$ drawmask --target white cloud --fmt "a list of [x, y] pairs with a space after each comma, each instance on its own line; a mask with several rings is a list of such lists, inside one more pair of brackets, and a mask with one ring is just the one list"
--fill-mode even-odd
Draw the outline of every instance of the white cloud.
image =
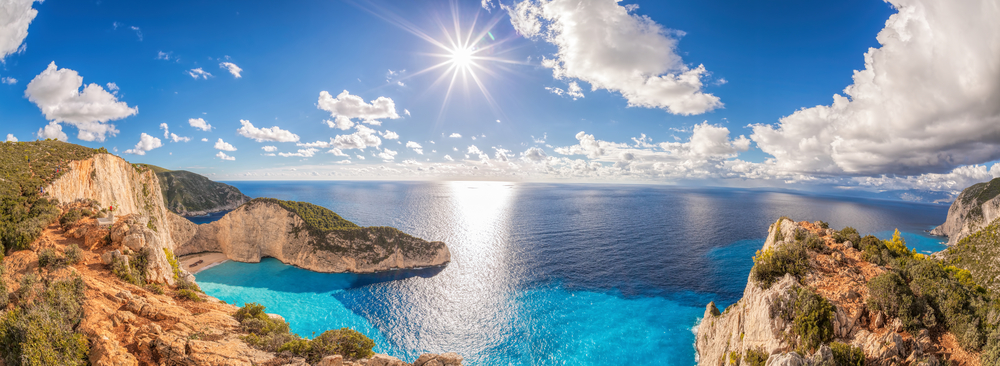
[[356, 154], [356, 158], [358, 158], [360, 160], [365, 160], [365, 157], [359, 154]]
[[832, 104], [802, 109], [782, 119], [775, 126], [755, 125], [751, 137], [764, 152], [775, 157], [768, 162], [778, 171], [817, 174], [881, 174], [914, 175], [925, 173], [942, 173], [958, 166], [992, 161], [1000, 158], [1000, 61], [1000, 6], [988, 6], [981, 2], [963, 1], [889, 0], [899, 12], [891, 16], [876, 38], [882, 47], [869, 49], [864, 55], [865, 69], [854, 73], [853, 83], [844, 90], [846, 96], [834, 95]]
[[163, 145], [160, 139], [149, 135], [145, 133], [142, 133], [139, 141], [133, 149], [129, 149], [123, 152], [129, 154], [141, 155], [145, 155], [146, 152], [163, 146]]
[[531, 147], [521, 154], [521, 159], [524, 160], [534, 162], [540, 162], [546, 160], [548, 156], [541, 148]]
[[4, 84], [10, 85], [14, 85], [16, 84], [18, 80], [12, 77], [2, 77], [4, 78], [0, 78], [0, 82], [1, 82]]
[[203, 131], [210, 131], [212, 128], [212, 126], [206, 122], [203, 118], [192, 118], [188, 120], [190, 126], [199, 129]]
[[415, 151], [417, 153], [422, 155], [423, 154], [423, 150], [422, 146], [418, 143], [413, 141], [409, 141], [406, 143], [406, 147], [411, 149]]
[[223, 141], [220, 137], [216, 143], [215, 142], [214, 148], [219, 150], [228, 151], [237, 151], [237, 149], [232, 145]]
[[170, 136], [170, 140], [173, 142], [188, 142], [192, 139], [189, 137], [182, 137], [177, 135], [171, 132]]
[[336, 156], [338, 156], [347, 157], [348, 155], [342, 152], [343, 151], [337, 148], [334, 148], [327, 151], [327, 152]]
[[138, 107], [130, 107], [124, 102], [120, 102], [115, 95], [109, 93], [97, 84], [89, 84], [80, 91], [80, 87], [83, 86], [83, 79], [76, 71], [69, 69], [58, 69], [53, 61], [47, 68], [29, 83], [24, 95], [39, 107], [46, 118], [53, 122], [66, 122], [78, 128], [78, 139], [86, 141], [104, 141], [107, 134], [114, 136], [119, 132], [114, 125], [106, 122], [121, 119], [136, 114]]
[[6, 141], [9, 142], [17, 142], [18, 140], [14, 135], [9, 133], [8, 135], [7, 133]]
[[[395, 109], [395, 105], [392, 99], [382, 96], [374, 100], [367, 104], [360, 96], [351, 95], [346, 89], [335, 98], [328, 91], [321, 91], [317, 104], [319, 109], [329, 112], [337, 121], [336, 123], [326, 122], [332, 128], [336, 127], [345, 130], [351, 127], [347, 124], [352, 119], [360, 119], [362, 122], [373, 125], [382, 125], [378, 119], [396, 119], [400, 118]], [[347, 126], [345, 129], [339, 126]]]
[[544, 133], [542, 138], [536, 138], [532, 135], [531, 137], [533, 142], [537, 144], [544, 144], [546, 141], [547, 137], [547, 133]]
[[300, 149], [295, 153], [278, 153], [279, 156], [286, 157], [312, 157], [320, 150], [313, 148], [309, 148], [307, 149]]
[[470, 145], [468, 148], [466, 153], [470, 155], [478, 155], [481, 161], [482, 160], [489, 160], [489, 156], [478, 148], [478, 147], [474, 145]]
[[243, 70], [239, 67], [233, 63], [229, 62], [223, 62], [219, 64], [220, 68], [224, 69], [231, 73], [235, 78], [241, 78], [241, 73]]
[[237, 130], [240, 135], [254, 140], [258, 142], [268, 141], [281, 142], [295, 142], [299, 141], [299, 136], [275, 126], [268, 128], [255, 128], [252, 123], [247, 120], [240, 120], [242, 127]]
[[263, 146], [262, 149], [263, 150], [266, 152], [273, 152], [277, 151], [277, 147], [275, 146]]
[[358, 149], [363, 150], [368, 147], [377, 147], [381, 145], [381, 139], [375, 135], [376, 131], [363, 125], [356, 125], [355, 129], [358, 130], [354, 133], [349, 135], [338, 135], [334, 137], [333, 144], [336, 148], [344, 150], [351, 149]]
[[356, 124], [348, 118], [343, 116], [338, 116], [334, 118], [334, 121], [328, 120], [323, 121], [331, 128], [336, 128], [342, 130], [348, 130]]
[[411, 116], [411, 114], [409, 110], [408, 109], [404, 109], [404, 114], [407, 116]]
[[160, 129], [164, 130], [164, 138], [169, 138], [169, 128], [167, 124], [165, 123], [161, 123], [159, 127]]
[[0, 63], [5, 63], [6, 56], [22, 52], [26, 48], [22, 43], [28, 34], [28, 29], [30, 24], [36, 16], [38, 11], [32, 7], [34, 0], [6, 0], [0, 8]]
[[[553, 70], [555, 79], [576, 79], [590, 83], [593, 90], [602, 89], [619, 92], [627, 99], [630, 106], [664, 109], [674, 114], [686, 115], [699, 114], [722, 107], [718, 97], [702, 91], [702, 79], [708, 73], [703, 65], [693, 68], [688, 67], [676, 52], [677, 37], [683, 33], [667, 30], [648, 17], [632, 14], [616, 0], [527, 0], [510, 7], [501, 5], [510, 15], [512, 24], [519, 33], [530, 38], [540, 37], [558, 48], [554, 59], [543, 58], [542, 65]], [[574, 90], [571, 83], [570, 97], [583, 97], [578, 85]]]
[[170, 58], [170, 54], [162, 51], [158, 51], [158, 53], [155, 59], [160, 60], [169, 60]]
[[219, 151], [215, 156], [221, 159], [222, 160], [226, 160], [231, 161], [235, 160], [235, 157], [231, 156], [228, 155], [221, 151]]
[[194, 79], [206, 79], [213, 76], [211, 73], [205, 71], [201, 68], [197, 68], [189, 70], [184, 71]]
[[452, 162], [455, 160], [449, 155], [444, 155], [444, 159], [450, 162]]
[[387, 130], [384, 132], [379, 132], [379, 134], [383, 137], [388, 140], [395, 140], [399, 139], [399, 135], [396, 133], [392, 131]]
[[208, 142], [208, 139], [206, 138], [202, 138], [201, 141], [204, 142]]
[[457, 133], [452, 133], [452, 134], [448, 136], [451, 138], [461, 138], [462, 136], [461, 134]]
[[389, 162], [393, 161], [398, 152], [390, 150], [386, 148], [376, 156], [380, 158], [385, 162]]

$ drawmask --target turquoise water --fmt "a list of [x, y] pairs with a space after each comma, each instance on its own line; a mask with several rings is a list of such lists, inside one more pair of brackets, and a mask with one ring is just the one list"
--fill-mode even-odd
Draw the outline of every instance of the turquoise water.
[[259, 302], [287, 319], [296, 333], [309, 337], [328, 328], [352, 327], [376, 341], [376, 350], [410, 361], [425, 352], [459, 352], [469, 365], [690, 365], [695, 362], [693, 328], [710, 300], [727, 307], [742, 295], [755, 251], [761, 246], [769, 224], [784, 214], [800, 220], [824, 220], [839, 228], [849, 225], [884, 238], [897, 228], [922, 251], [944, 248], [923, 230], [944, 220], [948, 207], [887, 201], [857, 200], [744, 190], [684, 189], [656, 186], [558, 185], [470, 182], [414, 183], [382, 182], [232, 182], [246, 194], [312, 202], [329, 208], [363, 226], [390, 225], [425, 239], [446, 241], [452, 253], [452, 263], [443, 268], [370, 275], [312, 273], [267, 258], [258, 264], [228, 262], [196, 274], [205, 292], [230, 303]]

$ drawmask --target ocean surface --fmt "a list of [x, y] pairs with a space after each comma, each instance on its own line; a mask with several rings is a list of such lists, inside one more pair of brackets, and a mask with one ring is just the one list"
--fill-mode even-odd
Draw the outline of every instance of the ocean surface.
[[694, 329], [710, 300], [724, 307], [741, 298], [755, 251], [762, 246], [768, 226], [784, 214], [796, 220], [825, 220], [837, 229], [849, 226], [887, 239], [898, 228], [909, 245], [927, 253], [944, 249], [940, 238], [928, 236], [925, 232], [946, 219], [948, 206], [735, 189], [703, 189], [640, 185], [574, 185], [477, 182], [229, 182], [251, 197], [267, 197], [310, 202], [330, 209], [362, 226], [393, 226], [418, 237], [447, 242], [453, 258], [448, 267], [367, 275], [311, 273], [268, 258], [257, 264], [227, 262], [197, 274], [198, 281], [206, 293], [230, 303], [258, 302], [289, 320], [293, 331], [308, 338], [330, 329], [349, 327], [360, 331], [376, 341], [376, 350], [411, 362], [422, 353], [458, 352], [468, 365], [694, 365]]

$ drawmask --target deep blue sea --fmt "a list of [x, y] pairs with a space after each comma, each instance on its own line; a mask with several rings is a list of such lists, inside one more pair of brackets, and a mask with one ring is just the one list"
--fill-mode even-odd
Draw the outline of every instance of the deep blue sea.
[[939, 239], [924, 232], [945, 220], [948, 206], [735, 189], [704, 189], [641, 185], [572, 185], [483, 182], [228, 182], [250, 196], [306, 201], [328, 208], [362, 226], [394, 226], [418, 237], [447, 242], [453, 261], [445, 268], [366, 275], [312, 273], [268, 259], [256, 264], [227, 262], [197, 274], [198, 282], [208, 294], [231, 303], [257, 302], [288, 319], [295, 333], [308, 337], [328, 329], [348, 327], [361, 331], [376, 341], [376, 350], [412, 362], [421, 353], [454, 351], [464, 356], [467, 365], [694, 365], [694, 329], [709, 300], [725, 306], [741, 298], [755, 251], [761, 247], [769, 225], [784, 214], [798, 220], [825, 220], [838, 229], [847, 226], [888, 239], [898, 227], [909, 245], [925, 253], [944, 249]]

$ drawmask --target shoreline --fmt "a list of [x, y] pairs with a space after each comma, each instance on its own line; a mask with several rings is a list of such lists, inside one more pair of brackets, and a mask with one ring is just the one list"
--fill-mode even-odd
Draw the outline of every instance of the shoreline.
[[190, 254], [177, 258], [180, 266], [192, 274], [196, 274], [201, 271], [221, 264], [230, 260], [225, 254], [216, 252], [202, 252], [204, 253]]

